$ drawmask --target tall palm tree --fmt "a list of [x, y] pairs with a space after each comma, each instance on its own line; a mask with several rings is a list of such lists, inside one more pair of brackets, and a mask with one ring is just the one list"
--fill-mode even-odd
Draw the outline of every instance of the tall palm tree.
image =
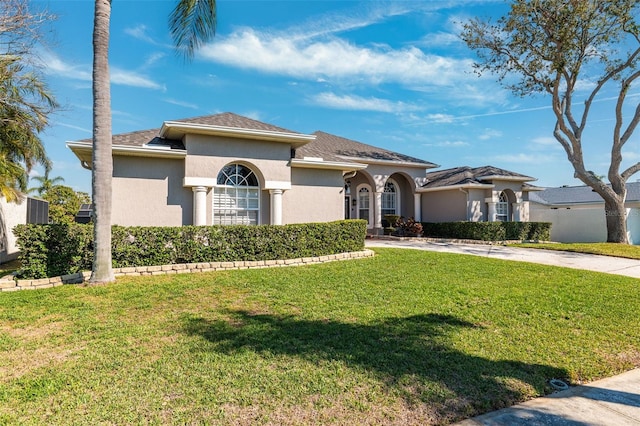
[[64, 178], [60, 176], [49, 178], [50, 169], [46, 169], [44, 176], [36, 176], [32, 178], [40, 184], [38, 187], [31, 188], [26, 192], [33, 193], [37, 192], [41, 196], [47, 193], [51, 188], [59, 183], [64, 182]]
[[[111, 10], [111, 0], [95, 0], [93, 43], [93, 141], [92, 182], [94, 225], [94, 258], [90, 283], [94, 284], [111, 282], [115, 279], [112, 268], [111, 245], [111, 211], [113, 162], [112, 157], [112, 136], [108, 55], [110, 14]], [[191, 59], [196, 49], [214, 36], [216, 24], [216, 0], [177, 0], [176, 6], [169, 18], [170, 31], [176, 47], [186, 58]]]
[[46, 154], [45, 149], [38, 135], [48, 124], [47, 115], [58, 107], [45, 85], [34, 72], [26, 70], [19, 57], [0, 56], [0, 164], [0, 193], [9, 201], [19, 201], [23, 196], [23, 192], [27, 190], [28, 174], [36, 164], [43, 164], [48, 171], [50, 162]]

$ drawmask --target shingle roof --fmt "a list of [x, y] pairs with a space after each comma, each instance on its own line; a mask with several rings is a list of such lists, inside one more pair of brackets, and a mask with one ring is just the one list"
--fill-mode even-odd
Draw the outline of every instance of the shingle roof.
[[[530, 194], [530, 201], [536, 202], [541, 204], [550, 205], [575, 204], [604, 203], [603, 198], [589, 186], [567, 186], [555, 188], [547, 188], [539, 192]], [[626, 184], [627, 190], [627, 201], [640, 201], [640, 182], [630, 182]]]
[[449, 186], [471, 184], [487, 184], [491, 183], [481, 178], [492, 177], [517, 178], [519, 179], [533, 181], [535, 178], [491, 166], [485, 166], [474, 168], [464, 166], [454, 168], [436, 171], [428, 172], [426, 174], [427, 183], [423, 185], [423, 188], [437, 188]]
[[[232, 113], [228, 112], [219, 114], [173, 120], [167, 120], [169, 121], [226, 127], [292, 133], [299, 133]], [[168, 146], [174, 149], [186, 149], [181, 141], [159, 138], [160, 128], [151, 129], [113, 135], [112, 140], [114, 145], [135, 146], [140, 147], [146, 144], [164, 146]], [[85, 139], [80, 142], [90, 142], [92, 139]]]
[[[317, 139], [297, 149], [295, 158], [301, 159], [305, 157], [320, 157], [327, 161], [344, 161], [346, 157], [361, 161], [372, 160], [377, 160], [413, 163], [426, 166], [425, 168], [437, 167], [437, 165], [420, 159], [323, 132], [319, 131], [314, 133]], [[228, 112], [219, 114], [174, 120], [169, 121], [236, 128], [300, 134], [301, 133]], [[173, 149], [185, 149], [182, 141], [166, 139], [158, 137], [161, 129], [157, 128], [112, 135], [113, 145], [120, 145], [138, 147], [149, 145], [168, 146]], [[86, 139], [80, 142], [91, 142], [91, 139]]]
[[426, 168], [437, 167], [437, 165], [430, 162], [406, 155], [369, 145], [356, 141], [320, 131], [312, 133], [316, 136], [315, 140], [296, 150], [295, 158], [301, 159], [305, 157], [320, 157], [327, 161], [342, 161], [348, 159], [364, 161], [368, 160], [377, 161], [388, 161], [421, 164]]
[[219, 114], [190, 118], [175, 120], [167, 120], [179, 122], [218, 126], [244, 129], [259, 130], [300, 134], [300, 133], [283, 128], [229, 112]]

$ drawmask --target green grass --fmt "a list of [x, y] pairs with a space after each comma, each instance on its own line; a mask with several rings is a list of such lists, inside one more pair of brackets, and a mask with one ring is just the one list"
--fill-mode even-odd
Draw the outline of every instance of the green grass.
[[375, 258], [302, 267], [235, 271], [221, 273], [119, 279], [116, 284], [100, 287], [63, 286], [51, 289], [0, 294], [0, 424], [445, 424], [551, 392], [547, 380], [560, 377], [574, 384], [616, 374], [640, 365], [640, 321], [635, 311], [640, 304], [640, 287], [634, 278], [452, 254], [409, 250], [377, 249]]
[[520, 244], [509, 244], [510, 246], [551, 250], [575, 252], [602, 255], [625, 258], [636, 259], [640, 260], [640, 246], [634, 245], [611, 243], [524, 243]]

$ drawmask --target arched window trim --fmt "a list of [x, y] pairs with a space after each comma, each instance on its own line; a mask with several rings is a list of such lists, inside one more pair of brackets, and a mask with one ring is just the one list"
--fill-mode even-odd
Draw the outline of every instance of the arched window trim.
[[501, 191], [498, 197], [498, 201], [496, 204], [496, 220], [499, 221], [505, 221], [503, 222], [509, 221], [509, 201], [508, 196], [505, 191]]
[[[356, 187], [357, 191], [356, 193], [357, 199], [357, 217], [360, 219], [364, 219], [368, 221], [368, 228], [373, 228], [373, 193], [370, 185], [366, 184], [361, 184]], [[367, 195], [366, 197], [362, 196], [365, 192]], [[365, 198], [367, 201], [365, 206]]]
[[216, 185], [213, 192], [213, 225], [231, 225], [235, 224], [254, 225], [260, 224], [260, 204], [261, 193], [257, 174], [249, 167], [241, 163], [230, 163], [223, 167], [218, 173]]
[[[383, 219], [386, 214], [396, 215], [400, 215], [401, 210], [400, 195], [400, 187], [397, 182], [392, 178], [388, 178], [385, 184], [381, 198], [381, 215]], [[395, 189], [394, 196], [390, 196], [391, 192], [387, 191], [389, 184]]]

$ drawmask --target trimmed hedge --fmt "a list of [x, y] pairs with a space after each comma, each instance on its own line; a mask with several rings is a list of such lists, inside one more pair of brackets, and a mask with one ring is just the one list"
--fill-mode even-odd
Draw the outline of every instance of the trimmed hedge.
[[[112, 249], [113, 267], [146, 266], [186, 263], [265, 260], [311, 257], [363, 250], [366, 233], [366, 220], [345, 220], [327, 223], [298, 224], [279, 226], [264, 225], [254, 226], [241, 226], [128, 227], [112, 226]], [[19, 273], [22, 278], [41, 278], [63, 275], [91, 269], [93, 257], [93, 225], [69, 224], [52, 224], [48, 225], [20, 225], [14, 228], [21, 254], [22, 268]]]
[[548, 241], [550, 238], [551, 223], [545, 222], [457, 222], [423, 223], [423, 235], [427, 237], [492, 241], [517, 240]]

